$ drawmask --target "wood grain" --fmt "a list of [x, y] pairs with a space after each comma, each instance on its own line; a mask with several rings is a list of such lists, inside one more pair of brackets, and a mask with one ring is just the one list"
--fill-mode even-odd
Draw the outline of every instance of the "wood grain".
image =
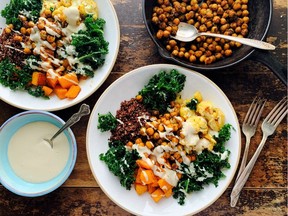
[[[43, 197], [36, 198], [24, 198], [14, 195], [2, 188], [0, 188], [0, 215], [11, 216], [33, 215], [46, 216], [63, 216], [72, 216], [80, 215], [84, 216], [89, 215], [108, 216], [127, 216], [131, 214], [123, 210], [115, 204], [98, 188], [61, 188]], [[214, 203], [210, 207], [195, 215], [200, 216], [208, 215], [213, 216], [225, 215], [226, 216], [234, 215], [265, 216], [277, 216], [286, 215], [287, 209], [285, 206], [287, 202], [287, 194], [285, 189], [266, 189], [245, 189], [241, 194], [240, 200], [236, 208], [229, 208], [229, 202], [230, 190], [228, 190]]]
[[[18, 196], [10, 192], [0, 185], [0, 216], [29, 215], [109, 215], [124, 216], [131, 214], [120, 208], [107, 197], [98, 186], [89, 167], [86, 150], [86, 131], [89, 118], [86, 116], [72, 128], [77, 140], [78, 154], [75, 168], [67, 181], [57, 190], [47, 195], [36, 198], [27, 198]], [[274, 134], [269, 137], [245, 187], [241, 194], [238, 205], [234, 208], [230, 208], [230, 195], [234, 180], [221, 197], [213, 205], [196, 215], [245, 215], [254, 216], [287, 215], [287, 118], [279, 126]], [[117, 13], [120, 25], [121, 35], [121, 42], [117, 60], [109, 77], [97, 91], [83, 102], [89, 104], [92, 109], [98, 99], [108, 86], [125, 74], [132, 70], [145, 65], [160, 63], [173, 63], [161, 58], [154, 44], [150, 38], [143, 23], [141, 0], [111, 0]], [[220, 87], [232, 103], [240, 123], [242, 123], [249, 106], [256, 94], [260, 95], [268, 100], [262, 116], [262, 120], [281, 98], [287, 95], [287, 89], [265, 65], [251, 60], [246, 60], [235, 66], [218, 71], [202, 72]], [[274, 0], [272, 23], [267, 36], [267, 41], [272, 43], [278, 48], [270, 53], [287, 67], [287, 2], [280, 0]], [[0, 125], [4, 123], [7, 119], [23, 110], [11, 106], [0, 100]], [[249, 154], [250, 159], [262, 138], [262, 133], [259, 126], [251, 142], [251, 148]], [[79, 109], [79, 105], [74, 106], [54, 113], [66, 120]], [[244, 149], [245, 138], [242, 133], [242, 145]]]

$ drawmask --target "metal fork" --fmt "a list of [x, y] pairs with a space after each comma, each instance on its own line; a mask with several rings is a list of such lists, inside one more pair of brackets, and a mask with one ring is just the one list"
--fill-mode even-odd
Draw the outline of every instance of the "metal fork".
[[288, 113], [287, 106], [287, 97], [284, 97], [270, 112], [264, 120], [261, 126], [261, 128], [263, 132], [263, 137], [256, 151], [251, 159], [238, 179], [235, 184], [232, 190], [231, 197], [231, 206], [235, 206], [237, 202], [238, 198], [237, 198], [249, 177], [250, 173], [251, 173], [257, 159], [268, 137], [274, 133], [276, 129], [279, 124], [287, 114]]
[[[237, 177], [235, 181], [236, 182], [240, 176], [244, 169], [246, 165], [248, 154], [250, 143], [251, 137], [253, 137], [256, 131], [257, 126], [264, 108], [266, 101], [266, 100], [256, 96], [253, 100], [250, 106], [246, 115], [242, 126], [242, 130], [246, 138], [245, 150], [244, 151], [241, 164], [238, 173]], [[235, 205], [239, 199], [240, 193], [233, 199], [233, 204], [231, 201], [231, 207], [235, 207]]]
[[236, 180], [236, 182], [244, 169], [246, 165], [247, 159], [250, 143], [251, 137], [255, 136], [254, 135], [264, 107], [267, 100], [259, 98], [256, 96], [252, 102], [245, 117], [242, 127], [242, 130], [246, 138], [245, 150], [243, 155], [242, 160], [238, 173]]

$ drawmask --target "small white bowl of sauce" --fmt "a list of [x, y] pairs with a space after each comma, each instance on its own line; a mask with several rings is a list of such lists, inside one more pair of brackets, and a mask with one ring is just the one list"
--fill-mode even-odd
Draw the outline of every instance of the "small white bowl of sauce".
[[50, 138], [62, 127], [65, 122], [57, 116], [49, 112], [43, 111], [25, 111], [14, 116], [7, 120], [0, 128], [0, 183], [10, 191], [21, 196], [30, 197], [34, 197], [41, 196], [53, 191], [62, 185], [70, 175], [75, 165], [77, 154], [77, 144], [72, 130], [68, 128], [53, 140], [54, 144], [53, 148], [42, 138]]

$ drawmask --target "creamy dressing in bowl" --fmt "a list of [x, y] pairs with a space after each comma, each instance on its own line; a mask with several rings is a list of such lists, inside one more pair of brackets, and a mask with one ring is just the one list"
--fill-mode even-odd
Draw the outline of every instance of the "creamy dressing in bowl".
[[11, 138], [8, 148], [8, 159], [12, 168], [17, 176], [29, 182], [36, 183], [48, 181], [58, 175], [64, 168], [68, 160], [70, 147], [69, 146], [68, 140], [64, 133], [60, 134], [55, 140], [53, 150], [51, 147], [43, 138], [50, 138], [59, 128], [48, 122], [44, 122], [38, 121], [36, 122], [28, 123], [19, 129]]
[[77, 155], [77, 146], [75, 136], [70, 128], [65, 130], [54, 140], [55, 144], [53, 150], [48, 143], [42, 142], [44, 138], [51, 138], [57, 130], [58, 130], [66, 123], [60, 118], [54, 114], [46, 111], [31, 110], [22, 112], [13, 116], [1, 125], [0, 130], [0, 181], [3, 186], [10, 191], [21, 196], [30, 197], [38, 197], [50, 193], [59, 187], [67, 180], [75, 166]]

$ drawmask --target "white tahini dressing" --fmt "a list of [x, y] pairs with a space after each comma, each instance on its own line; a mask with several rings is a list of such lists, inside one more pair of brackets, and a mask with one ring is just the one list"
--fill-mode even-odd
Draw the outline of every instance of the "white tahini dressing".
[[53, 135], [59, 128], [52, 124], [48, 122], [35, 122], [29, 123], [20, 128], [12, 137], [9, 143], [8, 150], [8, 159], [10, 164], [16, 175], [26, 181], [34, 183], [38, 183], [47, 181], [57, 176], [64, 168], [68, 160], [70, 148], [69, 145], [68, 140], [64, 133], [61, 133], [58, 137], [53, 140], [54, 144], [53, 150], [51, 147], [43, 138], [51, 138]]

